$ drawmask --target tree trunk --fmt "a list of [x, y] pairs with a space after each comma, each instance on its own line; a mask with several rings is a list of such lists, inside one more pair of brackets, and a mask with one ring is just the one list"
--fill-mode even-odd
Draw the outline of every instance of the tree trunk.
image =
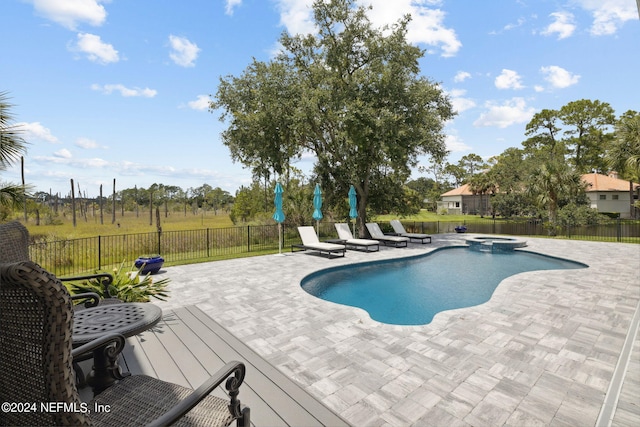
[[632, 219], [635, 217], [635, 209], [633, 199], [633, 181], [629, 179], [629, 192], [630, 202], [629, 200], [630, 206], [630, 214], [629, 218]]
[[113, 191], [112, 198], [113, 196], [112, 205], [112, 224], [115, 224], [116, 222], [116, 179], [114, 179], [113, 182]]
[[103, 207], [103, 188], [102, 183], [99, 188], [100, 194], [99, 206], [100, 212], [100, 223], [101, 225], [104, 224]]

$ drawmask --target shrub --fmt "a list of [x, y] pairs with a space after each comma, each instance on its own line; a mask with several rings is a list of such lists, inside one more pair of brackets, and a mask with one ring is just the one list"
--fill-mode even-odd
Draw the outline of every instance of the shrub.
[[[113, 275], [114, 279], [109, 288], [110, 295], [119, 299], [125, 302], [150, 302], [150, 296], [165, 302], [168, 297], [168, 293], [167, 286], [171, 278], [165, 278], [158, 280], [154, 280], [150, 273], [142, 276], [141, 271], [144, 266], [139, 269], [131, 266], [128, 271], [125, 267], [126, 261], [123, 261], [120, 267], [113, 270]], [[90, 279], [75, 283], [70, 283], [69, 287], [71, 293], [95, 292], [102, 298], [106, 297], [102, 284], [96, 279]]]

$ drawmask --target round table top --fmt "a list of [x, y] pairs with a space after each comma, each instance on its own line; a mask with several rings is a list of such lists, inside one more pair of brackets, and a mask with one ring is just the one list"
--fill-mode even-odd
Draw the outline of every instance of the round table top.
[[123, 303], [121, 304], [107, 304], [81, 310], [74, 313], [73, 332], [73, 343], [78, 344], [87, 343], [109, 333], [118, 333], [128, 337], [138, 334], [156, 325], [162, 317], [162, 311], [160, 307], [150, 303]]

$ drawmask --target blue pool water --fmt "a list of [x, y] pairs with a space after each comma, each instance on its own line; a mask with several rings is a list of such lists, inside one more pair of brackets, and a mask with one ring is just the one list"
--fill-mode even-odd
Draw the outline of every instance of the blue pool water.
[[318, 272], [306, 277], [302, 282], [302, 288], [310, 294], [331, 302], [362, 308], [367, 311], [372, 319], [383, 323], [399, 325], [421, 325], [430, 323], [435, 315], [442, 311], [478, 305], [489, 300], [499, 283], [507, 277], [526, 271], [586, 268], [584, 264], [549, 257], [529, 252], [487, 253], [472, 251], [464, 246], [437, 250], [425, 256], [339, 267]]

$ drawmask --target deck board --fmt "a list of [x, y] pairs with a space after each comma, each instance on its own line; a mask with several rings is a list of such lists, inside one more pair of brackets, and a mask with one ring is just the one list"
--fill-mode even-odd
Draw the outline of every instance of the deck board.
[[[242, 402], [251, 408], [252, 425], [258, 426], [349, 426], [346, 421], [334, 413], [224, 328], [195, 306], [189, 306], [166, 312], [161, 321], [155, 328], [129, 339], [123, 363], [133, 374], [145, 374], [193, 388], [197, 387], [210, 375], [214, 373], [227, 362], [234, 360], [242, 361], [248, 370], [239, 396]], [[215, 394], [219, 395], [224, 391], [218, 390]]]

